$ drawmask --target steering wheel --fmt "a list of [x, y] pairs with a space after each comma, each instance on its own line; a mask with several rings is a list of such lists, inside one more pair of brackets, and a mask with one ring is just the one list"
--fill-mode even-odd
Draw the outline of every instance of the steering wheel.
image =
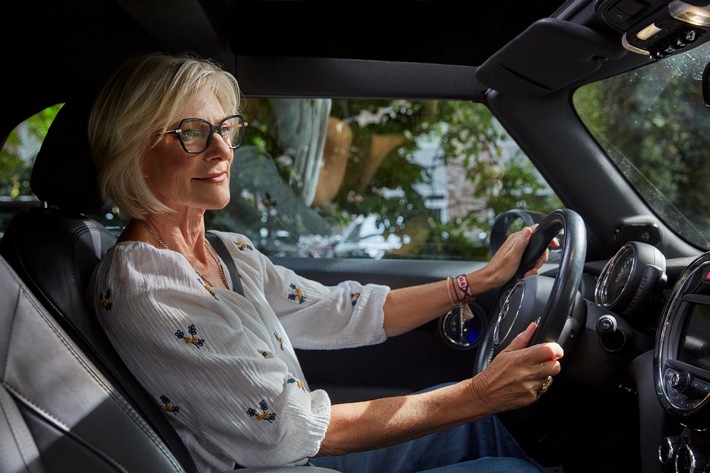
[[[546, 216], [539, 224], [522, 256], [520, 265], [515, 275], [500, 289], [497, 306], [498, 310], [489, 324], [479, 346], [474, 375], [488, 366], [494, 357], [509, 345], [511, 341], [534, 320], [539, 324], [530, 344], [554, 341], [567, 348], [578, 338], [579, 332], [584, 326], [586, 313], [582, 298], [578, 291], [583, 272], [587, 243], [585, 225], [580, 215], [569, 209], [558, 209]], [[553, 239], [563, 234], [559, 267], [555, 277], [537, 275], [524, 277], [525, 273], [532, 268], [548, 247]]]

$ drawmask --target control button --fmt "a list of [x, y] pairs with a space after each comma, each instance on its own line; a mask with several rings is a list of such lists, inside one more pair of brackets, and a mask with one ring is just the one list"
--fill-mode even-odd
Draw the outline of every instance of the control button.
[[688, 438], [684, 436], [670, 436], [663, 439], [660, 443], [658, 449], [658, 454], [660, 462], [664, 465], [673, 465], [678, 452], [681, 447], [687, 444]]
[[682, 445], [679, 449], [675, 459], [675, 473], [703, 473], [708, 463], [707, 454], [705, 450], [689, 445]]
[[693, 374], [686, 371], [673, 371], [675, 370], [669, 372], [668, 379], [670, 385], [690, 398], [695, 399], [701, 399], [706, 397], [710, 391], [710, 385], [704, 381], [695, 377]]
[[693, 376], [691, 373], [683, 371], [684, 372], [674, 371], [670, 374], [669, 380], [671, 385], [675, 388], [681, 391], [685, 391], [691, 384], [693, 380]]
[[700, 271], [702, 275], [702, 282], [706, 284], [710, 284], [710, 264], [707, 264], [703, 265]]
[[615, 6], [610, 9], [607, 14], [608, 17], [618, 24], [622, 24], [626, 22], [630, 17], [628, 13], [622, 10]]
[[620, 0], [615, 6], [615, 7], [629, 15], [632, 16], [636, 15], [644, 10], [648, 6], [648, 2], [641, 0]]
[[710, 391], [710, 385], [696, 378], [691, 382], [690, 387], [695, 394], [702, 395], [707, 395]]
[[610, 352], [616, 352], [624, 348], [626, 341], [626, 336], [619, 328], [617, 320], [614, 316], [607, 314], [600, 316], [597, 322], [595, 328], [598, 335], [601, 346], [606, 350]]

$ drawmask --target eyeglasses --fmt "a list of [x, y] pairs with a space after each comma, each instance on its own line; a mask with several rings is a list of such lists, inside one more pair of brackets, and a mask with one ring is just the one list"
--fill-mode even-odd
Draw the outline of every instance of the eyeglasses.
[[177, 135], [182, 146], [185, 151], [190, 154], [200, 154], [209, 148], [215, 132], [218, 133], [231, 149], [235, 149], [241, 144], [245, 131], [248, 124], [241, 115], [230, 115], [216, 125], [214, 125], [204, 119], [196, 118], [187, 118], [182, 120], [176, 130], [169, 130], [158, 135], [173, 134]]

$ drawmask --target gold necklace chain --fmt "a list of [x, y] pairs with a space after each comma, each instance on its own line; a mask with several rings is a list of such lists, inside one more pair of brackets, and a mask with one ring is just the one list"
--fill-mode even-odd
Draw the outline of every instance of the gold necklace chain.
[[[221, 279], [225, 287], [229, 288], [223, 266], [215, 254], [212, 250], [210, 245], [205, 238], [205, 247], [208, 253], [218, 266]], [[168, 246], [147, 221], [143, 220], [138, 221], [165, 250], [171, 250]], [[211, 287], [215, 286], [201, 273], [193, 266], [194, 271]]]

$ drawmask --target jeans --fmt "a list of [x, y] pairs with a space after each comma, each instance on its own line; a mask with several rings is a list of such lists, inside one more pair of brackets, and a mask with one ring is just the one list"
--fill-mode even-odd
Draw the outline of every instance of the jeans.
[[447, 472], [511, 473], [515, 472], [544, 473], [544, 469], [531, 460], [497, 418], [489, 417], [478, 421], [400, 444], [376, 450], [329, 457], [318, 457], [311, 459], [311, 463], [316, 466], [330, 468], [346, 473], [382, 473]]

